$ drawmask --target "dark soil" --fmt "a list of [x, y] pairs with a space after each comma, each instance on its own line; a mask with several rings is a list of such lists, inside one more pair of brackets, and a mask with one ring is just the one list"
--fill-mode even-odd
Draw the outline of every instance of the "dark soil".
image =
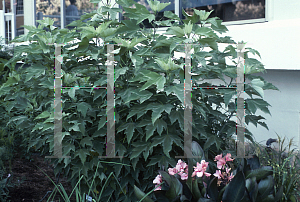
[[[22, 155], [15, 155], [12, 161], [12, 171], [11, 176], [9, 179], [9, 184], [13, 182], [14, 186], [9, 188], [9, 197], [7, 201], [16, 202], [46, 202], [50, 196], [52, 190], [54, 190], [55, 186], [51, 181], [44, 173], [45, 173], [51, 178], [54, 183], [56, 183], [56, 179], [54, 174], [53, 167], [50, 163], [50, 159], [46, 161], [44, 156], [40, 156], [39, 153], [35, 153], [31, 155], [30, 160], [20, 157]], [[69, 181], [68, 183], [61, 173], [59, 180], [57, 184], [61, 183], [66, 191], [66, 192], [69, 197], [73, 190]], [[54, 200], [48, 200], [57, 202], [60, 201], [64, 201], [59, 192], [57, 192]], [[75, 192], [70, 199], [71, 202], [76, 202]], [[47, 196], [44, 199], [42, 198], [49, 192]], [[7, 173], [3, 178], [9, 174]], [[40, 170], [42, 168], [43, 172]]]

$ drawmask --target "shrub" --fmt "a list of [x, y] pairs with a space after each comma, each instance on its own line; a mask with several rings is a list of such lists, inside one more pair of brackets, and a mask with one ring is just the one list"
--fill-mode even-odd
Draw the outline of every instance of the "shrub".
[[[119, 0], [118, 2], [123, 8], [128, 19], [118, 23], [115, 17], [121, 9], [104, 6], [100, 9], [84, 16], [80, 20], [72, 22], [73, 30], [59, 29], [53, 26], [53, 21], [48, 18], [39, 22], [39, 27], [25, 26], [29, 33], [14, 40], [14, 42], [30, 41], [29, 45], [21, 45], [15, 48], [14, 58], [5, 64], [11, 71], [8, 80], [0, 87], [0, 95], [4, 100], [4, 108], [9, 117], [8, 125], [16, 127], [15, 132], [21, 133], [28, 144], [28, 150], [34, 146], [44, 154], [53, 154], [54, 136], [53, 89], [55, 49], [52, 43], [65, 44], [62, 49], [62, 78], [63, 86], [107, 86], [107, 68], [105, 64], [107, 58], [106, 43], [115, 43], [115, 100], [116, 156], [125, 156], [121, 159], [110, 159], [110, 162], [130, 165], [129, 166], [101, 162], [92, 189], [100, 190], [108, 176], [112, 171], [120, 182], [121, 188], [117, 187], [112, 178], [108, 180], [108, 186], [103, 196], [105, 202], [111, 193], [113, 201], [136, 201], [133, 185], [140, 185], [142, 192], [151, 189], [156, 170], [176, 165], [175, 156], [183, 155], [184, 118], [184, 58], [174, 59], [174, 52], [184, 52], [184, 46], [178, 45], [190, 42], [200, 44], [195, 46], [192, 61], [193, 85], [204, 86], [212, 86], [209, 82], [202, 83], [206, 79], [221, 79], [226, 85], [235, 85], [236, 65], [227, 65], [224, 58], [237, 59], [236, 43], [229, 37], [218, 36], [228, 30], [218, 18], [208, 18], [209, 12], [195, 10], [193, 17], [186, 14], [186, 18], [180, 26], [178, 17], [169, 11], [163, 12], [167, 20], [154, 21], [157, 11], [169, 5], [151, 1], [150, 6], [154, 13], [150, 13], [145, 7], [131, 0]], [[63, 126], [63, 137], [62, 141], [63, 155], [72, 157], [68, 159], [51, 159], [55, 166], [55, 175], [62, 170], [74, 186], [79, 180], [80, 173], [86, 177], [88, 182], [92, 179], [100, 156], [105, 156], [106, 130], [106, 89], [71, 88], [62, 90]], [[235, 90], [221, 89], [215, 90], [198, 88], [193, 91], [193, 140], [198, 142], [204, 149], [206, 158], [210, 161], [225, 148], [226, 144], [236, 129], [236, 123], [230, 119], [236, 115], [236, 107]], [[245, 54], [245, 62], [246, 76], [250, 81], [259, 80], [261, 85], [257, 86], [253, 83], [245, 83], [245, 92], [251, 97], [246, 99], [246, 123], [259, 124], [267, 128], [262, 116], [255, 115], [257, 108], [269, 114], [269, 104], [262, 98], [261, 90], [278, 89], [260, 77], [251, 74], [264, 71], [263, 65], [257, 60], [249, 57], [250, 53], [259, 54], [255, 49], [247, 48]], [[157, 34], [157, 28], [160, 24], [170, 26], [165, 34]], [[15, 71], [14, 66], [19, 59], [29, 66]], [[147, 19], [153, 25], [154, 29], [144, 29], [142, 22]], [[231, 43], [222, 53], [218, 48], [218, 44]], [[81, 191], [86, 194], [89, 187], [81, 181]], [[246, 129], [246, 137], [252, 140], [252, 133]], [[226, 83], [225, 76], [231, 79], [230, 83]], [[130, 8], [134, 3], [136, 8]]]

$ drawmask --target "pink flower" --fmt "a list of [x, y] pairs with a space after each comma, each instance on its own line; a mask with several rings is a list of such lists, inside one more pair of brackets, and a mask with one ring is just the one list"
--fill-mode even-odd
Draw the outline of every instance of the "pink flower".
[[168, 171], [170, 175], [174, 175], [179, 172], [178, 171], [176, 168], [169, 168]]
[[219, 155], [218, 154], [215, 158], [215, 161], [220, 161], [218, 160], [222, 159], [222, 154]]
[[[162, 176], [161, 175], [157, 175], [155, 179], [153, 180], [153, 184], [157, 184], [158, 185], [161, 183], [162, 183]], [[157, 186], [156, 185], [156, 189], [153, 191], [160, 190], [161, 190], [161, 186]]]
[[229, 153], [227, 153], [225, 157], [224, 155], [224, 158], [222, 158], [222, 154], [218, 155], [215, 157], [215, 161], [217, 161], [217, 168], [220, 169], [224, 168], [225, 165], [227, 161], [233, 161], [232, 157], [231, 159], [231, 154]]
[[183, 172], [184, 172], [184, 170], [189, 166], [184, 162], [180, 160], [182, 159], [178, 160], [178, 162], [175, 168], [176, 168], [176, 170]]
[[162, 187], [160, 186], [156, 186], [156, 189], [153, 191], [161, 190]]
[[218, 160], [217, 163], [217, 167], [218, 169], [222, 169], [226, 163], [225, 159], [223, 158], [222, 158]]
[[181, 180], [187, 180], [188, 178], [188, 174], [186, 173], [181, 173]]
[[231, 181], [234, 176], [233, 177], [233, 173], [232, 172], [230, 176], [228, 176], [228, 180]]
[[155, 179], [153, 181], [154, 184], [158, 184], [162, 183], [162, 176], [161, 175], [157, 175]]
[[204, 161], [206, 160], [202, 160], [200, 165], [198, 161], [197, 164], [196, 168], [194, 165], [194, 173], [193, 171], [192, 176], [193, 178], [196, 174], [197, 176], [198, 177], [202, 177], [203, 175], [207, 176], [207, 177], [211, 175], [212, 174], [208, 173], [205, 172], [207, 168], [209, 163], [207, 162]]
[[225, 157], [226, 162], [229, 161], [233, 161], [232, 157], [231, 159], [231, 155], [232, 154], [228, 153], [227, 154]]
[[226, 167], [226, 173], [229, 174], [229, 173], [231, 169], [231, 168]]
[[223, 176], [220, 170], [216, 170], [216, 173], [212, 175], [215, 175], [213, 176], [218, 177], [218, 179], [222, 179], [223, 177]]

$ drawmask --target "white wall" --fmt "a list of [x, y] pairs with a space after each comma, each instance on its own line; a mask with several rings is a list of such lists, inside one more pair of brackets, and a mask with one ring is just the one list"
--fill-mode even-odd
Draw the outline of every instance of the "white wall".
[[[35, 18], [36, 20], [35, 15], [36, 17], [34, 10], [35, 12], [35, 0], [25, 0], [24, 2], [23, 0], [24, 12], [24, 25], [30, 25], [34, 26], [35, 24]], [[24, 29], [24, 34], [27, 34], [28, 32], [28, 30], [26, 29]]]
[[300, 148], [300, 82], [299, 84], [300, 76], [300, 70], [267, 70], [266, 74], [261, 73], [255, 74], [261, 76], [267, 81], [271, 83], [277, 87], [281, 91], [269, 90], [265, 91], [265, 95], [264, 99], [271, 105], [270, 109], [271, 116], [260, 111], [259, 111], [257, 115], [261, 115], [267, 119], [263, 121], [265, 121], [269, 127], [269, 131], [260, 125], [256, 128], [253, 124], [250, 124], [248, 128], [253, 134], [256, 140], [265, 144], [266, 140], [270, 138], [277, 138], [276, 132], [277, 134], [282, 137], [286, 136], [289, 140], [294, 137], [294, 142], [296, 147]]

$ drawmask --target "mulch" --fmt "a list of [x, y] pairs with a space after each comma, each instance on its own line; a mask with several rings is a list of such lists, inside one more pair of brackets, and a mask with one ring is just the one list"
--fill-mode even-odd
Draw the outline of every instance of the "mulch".
[[[51, 192], [56, 187], [51, 181], [44, 173], [45, 173], [51, 178], [54, 183], [56, 183], [56, 180], [53, 169], [53, 165], [50, 165], [50, 160], [45, 161], [45, 156], [40, 156], [39, 152], [31, 155], [31, 160], [26, 159], [20, 155], [16, 155], [12, 160], [12, 171], [10, 179], [9, 177], [9, 182], [15, 184], [15, 186], [9, 188], [9, 197], [7, 201], [16, 202], [46, 202], [50, 196]], [[72, 189], [71, 182], [67, 182], [67, 180], [61, 173], [58, 183], [62, 184], [68, 196], [72, 193]], [[53, 201], [57, 202], [60, 201], [64, 201], [59, 192], [58, 191]], [[76, 202], [75, 192], [70, 199], [71, 202]], [[8, 164], [6, 161], [6, 168], [8, 168]], [[43, 199], [43, 198], [47, 193], [48, 191], [48, 195]], [[42, 168], [43, 172], [40, 170]], [[9, 175], [8, 174], [4, 175], [5, 176]]]

